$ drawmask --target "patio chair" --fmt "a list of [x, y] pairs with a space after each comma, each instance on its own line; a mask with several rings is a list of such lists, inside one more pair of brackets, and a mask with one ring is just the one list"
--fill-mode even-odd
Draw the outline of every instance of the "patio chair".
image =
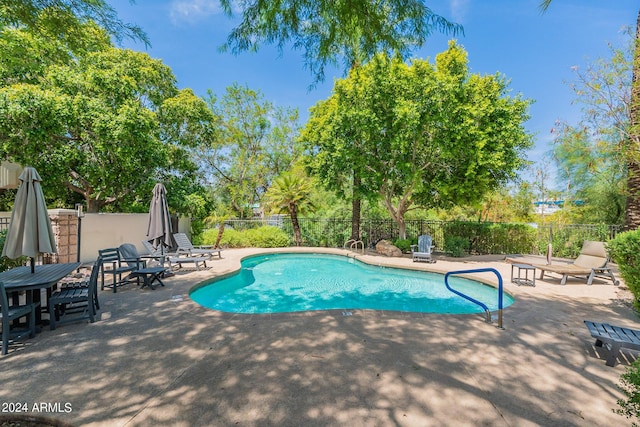
[[195, 256], [201, 256], [206, 255], [210, 257], [216, 253], [221, 259], [221, 249], [214, 249], [213, 246], [201, 246], [195, 247], [191, 242], [188, 237], [185, 233], [177, 233], [173, 235], [174, 239], [178, 247], [177, 254], [183, 253], [187, 254], [192, 257]]
[[560, 284], [565, 286], [568, 276], [578, 277], [585, 276], [587, 281], [587, 285], [591, 285], [595, 277], [600, 277], [610, 279], [616, 286], [620, 283], [615, 277], [612, 270], [608, 265], [610, 260], [608, 256], [603, 242], [595, 241], [585, 241], [579, 255], [573, 262], [566, 264], [530, 264], [541, 270], [540, 279], [543, 279], [546, 272], [551, 272], [562, 275]]
[[[99, 259], [101, 259], [100, 269], [102, 282], [101, 283], [101, 291], [106, 287], [112, 287], [114, 293], [117, 292], [117, 287], [125, 284], [131, 281], [125, 275], [125, 280], [123, 280], [123, 273], [129, 273], [137, 269], [137, 265], [130, 265], [122, 260], [121, 254], [119, 248], [110, 248], [99, 250]], [[105, 284], [105, 274], [113, 274], [113, 280], [112, 284]]]
[[93, 264], [88, 282], [79, 282], [72, 285], [68, 284], [63, 288], [53, 293], [48, 299], [48, 308], [50, 319], [50, 329], [54, 330], [58, 324], [87, 319], [93, 324], [99, 307], [97, 296], [97, 284], [99, 271], [103, 261], [98, 256], [98, 260]]
[[[16, 338], [21, 338], [28, 334], [30, 338], [34, 337], [36, 332], [36, 324], [35, 320], [36, 314], [36, 310], [39, 309], [40, 302], [21, 305], [9, 305], [9, 298], [3, 283], [0, 283], [0, 309], [2, 325], [2, 355], [7, 354], [10, 340]], [[11, 326], [13, 321], [21, 318], [26, 317], [28, 322], [27, 329], [19, 329], [15, 328], [12, 330]]]
[[141, 256], [138, 252], [137, 248], [133, 244], [129, 243], [124, 243], [118, 247], [119, 253], [120, 251], [121, 260], [129, 266], [135, 267], [136, 270], [147, 267], [147, 258], [156, 258], [152, 256]]
[[413, 262], [420, 261], [433, 263], [436, 261], [432, 257], [432, 250], [433, 246], [432, 241], [432, 237], [428, 235], [420, 235], [418, 238], [418, 245], [411, 245], [411, 249], [413, 260]]

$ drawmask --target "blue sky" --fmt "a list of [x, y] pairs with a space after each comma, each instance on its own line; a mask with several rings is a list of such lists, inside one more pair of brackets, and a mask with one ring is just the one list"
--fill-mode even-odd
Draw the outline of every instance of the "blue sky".
[[[544, 15], [538, 10], [539, 0], [427, 0], [427, 4], [438, 14], [463, 25], [465, 34], [457, 37], [468, 53], [472, 73], [491, 74], [499, 72], [511, 80], [511, 90], [535, 101], [530, 110], [531, 118], [524, 126], [535, 136], [536, 146], [528, 152], [530, 161], [541, 162], [543, 154], [550, 149], [552, 140], [551, 129], [557, 120], [575, 123], [580, 115], [579, 106], [572, 105], [573, 95], [567, 84], [574, 79], [573, 66], [584, 67], [589, 62], [609, 55], [608, 42], [621, 47], [624, 40], [621, 30], [624, 26], [634, 26], [640, 6], [636, 0], [555, 0]], [[218, 0], [138, 0], [132, 5], [129, 0], [110, 0], [122, 20], [140, 25], [149, 36], [152, 46], [148, 49], [141, 43], [124, 42], [123, 47], [144, 51], [170, 66], [177, 77], [179, 88], [190, 88], [203, 97], [209, 89], [221, 97], [227, 87], [236, 82], [262, 92], [266, 99], [278, 106], [298, 108], [303, 122], [308, 116], [308, 109], [318, 101], [329, 96], [335, 78], [343, 77], [343, 69], [327, 69], [325, 82], [309, 91], [313, 78], [303, 66], [301, 51], [285, 51], [282, 55], [273, 47], [266, 45], [257, 53], [244, 53], [236, 56], [218, 51], [235, 22], [221, 13]], [[435, 34], [423, 48], [415, 51], [413, 57], [434, 59], [436, 54], [446, 49], [448, 37]]]

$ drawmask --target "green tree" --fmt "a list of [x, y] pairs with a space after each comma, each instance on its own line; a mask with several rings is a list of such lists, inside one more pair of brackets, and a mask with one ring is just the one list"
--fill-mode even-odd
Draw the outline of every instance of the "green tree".
[[[247, 0], [240, 3], [242, 16], [241, 21], [230, 33], [224, 48], [236, 53], [258, 50], [260, 43], [274, 44], [281, 50], [290, 46], [303, 51], [304, 64], [311, 72], [316, 82], [324, 80], [324, 73], [326, 65], [341, 66], [346, 70], [367, 60], [379, 52], [399, 54], [405, 57], [411, 53], [411, 49], [422, 46], [434, 30], [444, 33], [455, 34], [462, 32], [462, 27], [436, 14], [422, 0], [384, 0], [380, 1], [366, 0], [342, 1], [290, 0], [280, 1], [258, 0]], [[231, 0], [221, 0], [221, 4], [228, 15], [233, 16], [238, 3]]]
[[121, 21], [118, 17], [115, 9], [104, 0], [0, 0], [0, 29], [7, 27], [25, 27], [36, 33], [64, 40], [69, 43], [69, 47], [73, 47], [75, 43], [83, 40], [84, 25], [91, 21], [95, 22], [111, 36], [120, 41], [125, 37], [133, 39], [142, 40], [145, 44], [149, 44], [147, 37], [140, 27]]
[[290, 215], [294, 232], [295, 240], [297, 246], [302, 246], [302, 240], [300, 227], [297, 215], [312, 211], [314, 207], [312, 203], [312, 186], [310, 180], [298, 172], [286, 172], [274, 180], [272, 185], [267, 192], [265, 199], [269, 208], [276, 213], [286, 213]]
[[[636, 21], [635, 38], [631, 51], [633, 52], [631, 62], [631, 80], [628, 109], [624, 115], [618, 118], [619, 130], [624, 137], [622, 148], [626, 170], [626, 197], [625, 224], [627, 229], [634, 230], [640, 228], [640, 9]], [[601, 98], [598, 107], [603, 109], [605, 115], [609, 114], [608, 107], [605, 102], [610, 99], [609, 95], [596, 86], [592, 86]], [[545, 12], [553, 0], [542, 0], [539, 7]]]
[[149, 195], [154, 182], [172, 174], [193, 182], [196, 169], [184, 149], [184, 145], [206, 140], [211, 134], [209, 124], [214, 120], [205, 102], [187, 89], [178, 91], [172, 71], [160, 61], [138, 52], [113, 48], [91, 52], [66, 64], [49, 66], [38, 84], [17, 83], [0, 88], [0, 156], [25, 165], [33, 165], [47, 178], [44, 183], [50, 195], [64, 198], [70, 192], [80, 194], [86, 200], [88, 212], [96, 212], [109, 205], [128, 206]]
[[[462, 33], [462, 27], [436, 14], [421, 0], [361, 0], [320, 2], [315, 0], [288, 0], [284, 1], [249, 0], [241, 2], [242, 18], [240, 24], [233, 29], [223, 47], [235, 53], [257, 50], [261, 43], [276, 44], [281, 51], [287, 46], [302, 50], [305, 66], [311, 71], [315, 83], [324, 80], [324, 70], [327, 65], [340, 66], [345, 70], [351, 70], [367, 62], [378, 52], [392, 53], [406, 58], [414, 48], [421, 47], [434, 30], [448, 34]], [[360, 177], [355, 170], [351, 170], [351, 190], [343, 193], [350, 196], [352, 207], [352, 223], [351, 238], [359, 239], [361, 210]], [[238, 3], [231, 0], [220, 0], [224, 9], [231, 17]]]
[[214, 186], [228, 197], [227, 201], [239, 217], [244, 217], [253, 205], [259, 204], [262, 197], [275, 177], [291, 168], [297, 159], [301, 156], [302, 150], [297, 141], [299, 130], [297, 110], [277, 107], [264, 100], [261, 93], [235, 83], [228, 88], [219, 102], [210, 91], [208, 100], [209, 108], [217, 119], [216, 136], [206, 144], [200, 144], [194, 151], [199, 162], [206, 175], [212, 178]]
[[480, 201], [484, 195], [515, 177], [515, 171], [526, 164], [521, 152], [531, 145], [531, 138], [522, 127], [527, 118], [528, 101], [507, 96], [507, 81], [499, 75], [487, 76], [472, 75], [468, 72], [466, 52], [453, 41], [447, 51], [437, 55], [435, 67], [427, 61], [415, 60], [409, 67], [400, 58], [390, 59], [385, 55], [378, 55], [370, 63], [351, 71], [348, 78], [336, 82], [332, 96], [311, 109], [310, 119], [302, 137], [315, 155], [310, 166], [326, 185], [339, 191], [348, 179], [346, 165], [351, 165], [362, 180], [354, 189], [367, 198], [381, 200], [400, 230], [400, 237], [405, 238], [405, 214], [413, 207], [446, 207], [458, 203], [470, 203]]

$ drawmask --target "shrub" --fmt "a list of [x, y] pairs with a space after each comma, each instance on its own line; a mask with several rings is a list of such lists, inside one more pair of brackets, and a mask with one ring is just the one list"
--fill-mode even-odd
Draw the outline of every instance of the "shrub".
[[403, 253], [407, 253], [411, 251], [411, 244], [412, 244], [411, 240], [407, 239], [398, 239], [393, 242], [394, 246], [398, 247]]
[[[246, 234], [246, 230], [240, 231], [233, 229], [229, 228], [225, 228], [220, 244], [222, 247], [237, 248], [247, 247], [252, 246]], [[209, 229], [211, 230], [206, 230], [203, 236], [207, 236], [206, 237], [207, 244], [214, 244], [216, 237], [217, 239], [218, 231], [217, 229]]]
[[[618, 387], [628, 399], [626, 400], [620, 399], [616, 402], [622, 408], [614, 410], [615, 413], [626, 416], [628, 418], [635, 418], [636, 420], [640, 420], [640, 359], [636, 359], [625, 372], [625, 373], [621, 375], [621, 382]], [[632, 422], [632, 426], [636, 427], [639, 425], [635, 422]]]
[[468, 253], [470, 243], [467, 238], [459, 236], [445, 236], [444, 252], [454, 257], [461, 257], [469, 254]]
[[[263, 226], [253, 229], [248, 229], [239, 231], [231, 228], [225, 228], [220, 244], [221, 246], [230, 248], [259, 247], [269, 248], [276, 247], [285, 247], [290, 245], [290, 238], [284, 231], [276, 227], [270, 226]], [[218, 235], [218, 229], [208, 229], [202, 233], [203, 244], [213, 245]]]
[[640, 310], [640, 229], [621, 233], [607, 243], [609, 255], [618, 266], [623, 280], [635, 297], [634, 302], [635, 308]]
[[289, 236], [285, 232], [278, 228], [273, 226], [263, 226], [258, 228], [247, 230], [245, 232], [252, 246], [257, 247], [269, 248], [289, 246], [291, 242]]

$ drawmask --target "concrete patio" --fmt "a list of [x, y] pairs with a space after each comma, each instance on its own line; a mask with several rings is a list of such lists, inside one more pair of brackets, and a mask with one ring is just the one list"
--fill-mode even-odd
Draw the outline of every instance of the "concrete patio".
[[517, 301], [504, 311], [504, 331], [486, 323], [481, 315], [447, 315], [353, 310], [353, 316], [343, 316], [342, 310], [271, 315], [231, 315], [203, 308], [189, 300], [189, 289], [203, 280], [235, 271], [241, 258], [262, 250], [225, 250], [221, 260], [212, 260], [208, 271], [180, 271], [155, 290], [128, 285], [115, 293], [100, 292], [101, 311], [97, 322], [63, 325], [53, 332], [47, 329], [23, 345], [13, 345], [8, 355], [0, 358], [0, 401], [5, 415], [10, 404], [19, 404], [31, 414], [55, 418], [79, 426], [535, 426], [595, 426], [630, 425], [630, 421], [612, 412], [622, 395], [616, 386], [633, 356], [626, 351], [616, 368], [607, 367], [582, 321], [588, 319], [638, 328], [638, 319], [630, 306], [627, 288], [597, 279], [590, 287], [582, 280], [570, 279], [565, 287], [556, 279], [536, 280], [537, 287], [519, 287], [509, 282], [511, 266], [494, 259], [440, 260], [435, 264], [415, 264], [408, 258], [388, 258], [370, 255], [357, 257], [371, 263], [443, 271], [493, 266], [503, 274], [506, 289]]

